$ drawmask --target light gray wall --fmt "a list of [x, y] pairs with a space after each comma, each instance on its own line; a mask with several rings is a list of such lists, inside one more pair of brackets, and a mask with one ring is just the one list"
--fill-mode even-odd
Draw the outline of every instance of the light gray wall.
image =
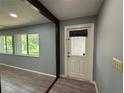
[[98, 85], [99, 91], [99, 93], [123, 93], [123, 74], [118, 71], [112, 67], [112, 57], [116, 57], [121, 60], [123, 59], [123, 53], [122, 42], [123, 26], [122, 28], [123, 22], [122, 11], [123, 7], [122, 6], [123, 0], [106, 0], [102, 8], [98, 17], [97, 24], [97, 29], [95, 35], [96, 39], [95, 44], [96, 42], [95, 51], [95, 63], [94, 77]]
[[[40, 47], [41, 55], [40, 53], [41, 57], [40, 58], [22, 57], [18, 56], [6, 55], [0, 55], [0, 62], [7, 64], [16, 66], [24, 68], [30, 69], [47, 73], [55, 74], [55, 66], [56, 68], [55, 59], [55, 29], [53, 23], [52, 25], [50, 24], [44, 24], [40, 25], [31, 27], [27, 27], [16, 29], [1, 31], [4, 32], [12, 34], [10, 33], [26, 32], [24, 33], [29, 32], [36, 32], [40, 33], [40, 43], [41, 49]], [[63, 21], [60, 22], [60, 68], [61, 74], [64, 74], [64, 26], [79, 24], [94, 23], [96, 22], [96, 16], [92, 16], [90, 17], [85, 17], [79, 18]]]
[[29, 32], [36, 33], [34, 32], [39, 33], [40, 37], [40, 57], [38, 58], [28, 57], [12, 55], [1, 55], [0, 53], [0, 62], [3, 63], [15, 66], [29, 69], [38, 71], [51, 74], [55, 74], [56, 70], [56, 66], [55, 59], [56, 61], [55, 52], [55, 25], [52, 23], [48, 23], [46, 24], [37, 25], [33, 26], [20, 28], [12, 29], [1, 31], [0, 32], [1, 33], [13, 34], [14, 33], [31, 33]]
[[92, 16], [88, 17], [85, 17], [73, 19], [69, 20], [63, 21], [60, 22], [60, 54], [61, 52], [60, 57], [60, 68], [61, 74], [64, 74], [64, 27], [66, 26], [80, 24], [94, 23], [96, 22], [96, 16]]

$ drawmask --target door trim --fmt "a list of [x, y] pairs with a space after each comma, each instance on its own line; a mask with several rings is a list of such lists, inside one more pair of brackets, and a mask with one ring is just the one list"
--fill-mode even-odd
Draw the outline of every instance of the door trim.
[[64, 28], [64, 65], [65, 63], [64, 68], [64, 76], [67, 77], [68, 77], [67, 70], [68, 65], [67, 62], [67, 48], [66, 50], [67, 45], [66, 41], [67, 37], [67, 33], [68, 29], [78, 28], [82, 28], [80, 27], [85, 28], [89, 28], [87, 29], [93, 32], [91, 33], [92, 35], [91, 39], [92, 38], [91, 42], [90, 42], [92, 46], [90, 46], [91, 50], [89, 51], [91, 51], [90, 56], [90, 60], [89, 58], [90, 62], [89, 61], [90, 65], [89, 63], [90, 67], [89, 70], [90, 72], [89, 81], [93, 81], [93, 60], [94, 46], [94, 23], [90, 23], [88, 24], [81, 24], [66, 26]]

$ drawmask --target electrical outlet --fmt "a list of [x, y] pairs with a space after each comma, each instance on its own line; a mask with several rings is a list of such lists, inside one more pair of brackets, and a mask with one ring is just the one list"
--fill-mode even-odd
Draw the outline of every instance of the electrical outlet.
[[114, 58], [112, 60], [112, 64], [114, 68], [121, 72], [123, 72], [123, 65], [122, 61], [118, 60], [120, 59]]

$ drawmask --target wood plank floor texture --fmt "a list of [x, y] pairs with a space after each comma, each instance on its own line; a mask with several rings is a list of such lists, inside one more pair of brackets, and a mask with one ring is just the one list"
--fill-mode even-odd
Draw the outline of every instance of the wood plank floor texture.
[[50, 93], [96, 93], [95, 86], [87, 81], [81, 81], [72, 79], [64, 78], [60, 78], [53, 87], [50, 91]]
[[[43, 75], [30, 72], [29, 72], [22, 70], [17, 69], [0, 65], [0, 73], [2, 76], [2, 93], [45, 93], [45, 92], [55, 79], [55, 77], [52, 77]], [[80, 81], [72, 79], [66, 78], [59, 78], [58, 80], [52, 88], [49, 93], [96, 93], [95, 86], [92, 84], [86, 81]]]
[[22, 70], [9, 67], [8, 67], [1, 65], [0, 66], [0, 71], [2, 82], [2, 93], [45, 93], [45, 92], [49, 87], [55, 79], [55, 77], [48, 76], [34, 73]]

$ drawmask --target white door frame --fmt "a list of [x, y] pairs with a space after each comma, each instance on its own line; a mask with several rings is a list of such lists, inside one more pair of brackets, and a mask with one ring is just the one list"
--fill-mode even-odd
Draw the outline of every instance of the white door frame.
[[92, 36], [91, 34], [92, 38], [91, 36], [92, 40], [90, 40], [90, 42], [92, 46], [90, 46], [90, 50], [91, 52], [89, 56], [90, 56], [90, 57], [89, 61], [90, 60], [89, 64], [90, 62], [89, 67], [90, 65], [89, 71], [90, 69], [90, 77], [89, 75], [90, 80], [88, 80], [92, 82], [93, 80], [93, 54], [94, 50], [93, 52], [94, 48], [94, 23], [90, 23], [88, 24], [81, 24], [66, 26], [64, 28], [64, 65], [65, 63], [64, 71], [65, 69], [64, 73], [65, 71], [64, 75], [66, 78], [68, 74], [67, 73], [67, 66], [68, 68], [67, 63], [67, 47], [66, 49], [67, 45], [67, 42], [66, 44], [67, 40], [67, 33], [68, 29], [79, 28], [88, 28], [89, 31], [91, 31]]

